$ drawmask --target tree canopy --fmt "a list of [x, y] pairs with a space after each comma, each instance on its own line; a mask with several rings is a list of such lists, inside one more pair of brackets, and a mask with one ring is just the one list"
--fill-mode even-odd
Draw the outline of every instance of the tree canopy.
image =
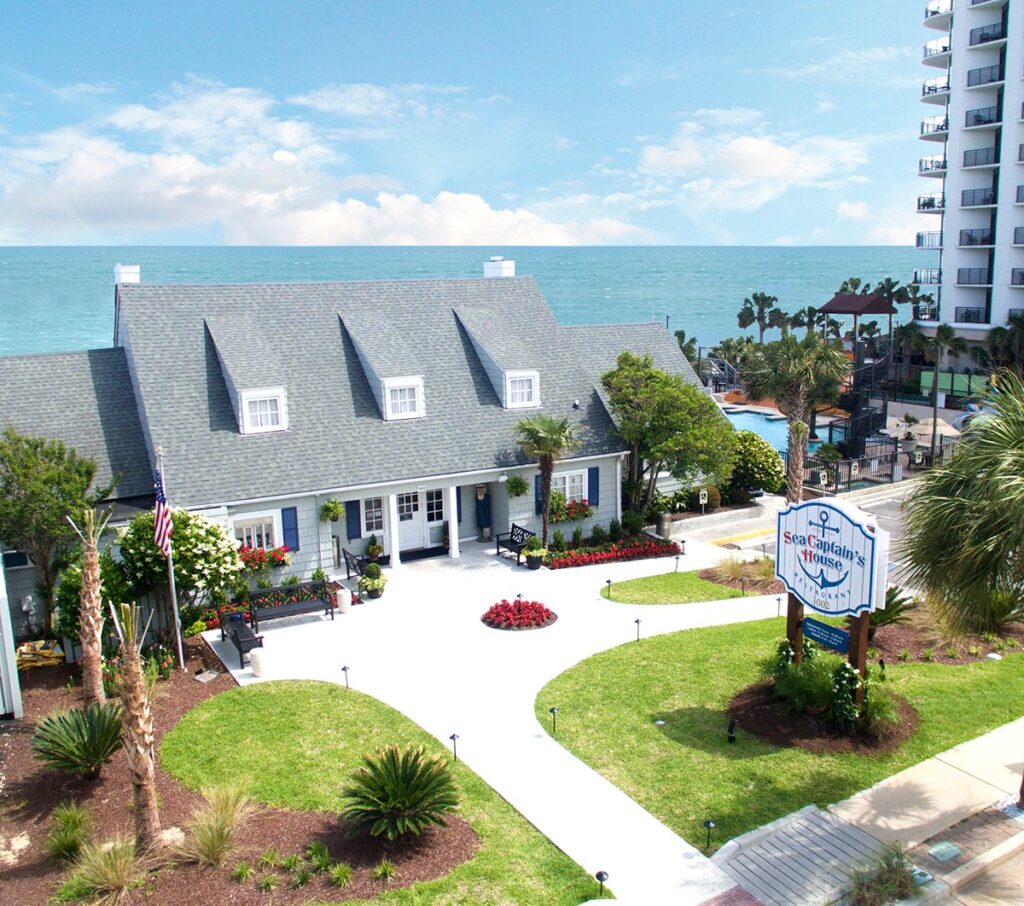
[[628, 509], [644, 513], [653, 501], [658, 473], [666, 470], [686, 484], [704, 480], [720, 485], [730, 477], [733, 461], [734, 431], [711, 397], [679, 376], [655, 368], [651, 357], [624, 352], [617, 358], [617, 367], [602, 377], [602, 384], [609, 397], [618, 432], [630, 450], [628, 473], [625, 483]]

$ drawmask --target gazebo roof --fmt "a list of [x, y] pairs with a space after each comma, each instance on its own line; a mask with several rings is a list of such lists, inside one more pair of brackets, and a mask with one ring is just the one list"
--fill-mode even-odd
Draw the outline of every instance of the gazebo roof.
[[819, 309], [820, 312], [831, 314], [850, 315], [865, 315], [872, 314], [889, 315], [896, 314], [896, 308], [882, 296], [871, 294], [837, 294], [828, 302]]

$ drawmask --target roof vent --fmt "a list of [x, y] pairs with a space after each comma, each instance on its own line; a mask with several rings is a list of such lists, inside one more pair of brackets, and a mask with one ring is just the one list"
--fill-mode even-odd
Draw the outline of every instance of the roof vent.
[[507, 260], [502, 256], [492, 256], [483, 265], [485, 278], [511, 277], [515, 276], [515, 260]]
[[124, 265], [118, 262], [114, 268], [114, 274], [115, 284], [125, 284], [132, 283], [137, 284], [141, 282], [141, 265]]

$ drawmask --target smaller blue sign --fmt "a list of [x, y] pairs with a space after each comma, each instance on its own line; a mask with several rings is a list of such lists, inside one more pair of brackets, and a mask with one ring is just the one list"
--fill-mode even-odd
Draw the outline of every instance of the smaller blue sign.
[[848, 653], [850, 640], [848, 632], [811, 618], [803, 618], [803, 632], [807, 638], [827, 647], [844, 654]]

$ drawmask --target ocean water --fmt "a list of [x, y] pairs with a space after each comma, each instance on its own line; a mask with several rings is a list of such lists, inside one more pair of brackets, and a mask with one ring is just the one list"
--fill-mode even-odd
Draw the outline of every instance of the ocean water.
[[735, 317], [744, 297], [758, 290], [778, 296], [783, 310], [825, 303], [844, 279], [856, 275], [873, 282], [887, 275], [906, 283], [919, 259], [914, 249], [902, 247], [575, 247], [571, 248], [427, 247], [87, 247], [0, 247], [0, 355], [65, 351], [110, 346], [113, 327], [113, 267], [116, 262], [141, 265], [143, 282], [177, 283], [282, 282], [481, 276], [483, 260], [495, 253], [516, 260], [517, 274], [533, 276], [562, 324], [668, 321], [671, 330], [682, 328], [706, 347], [740, 332]]

